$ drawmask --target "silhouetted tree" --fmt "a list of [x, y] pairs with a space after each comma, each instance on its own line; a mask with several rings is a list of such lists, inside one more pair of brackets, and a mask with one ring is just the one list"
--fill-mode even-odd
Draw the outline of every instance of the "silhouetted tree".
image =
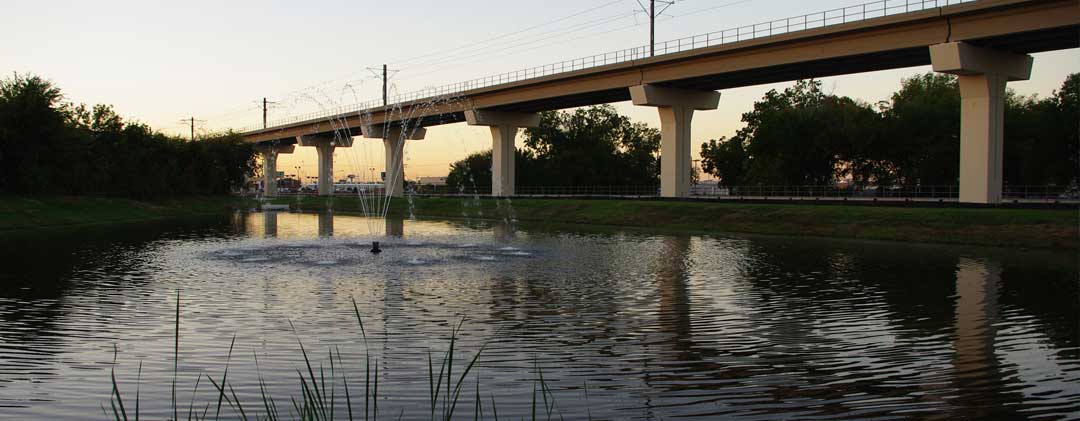
[[[634, 123], [620, 114], [609, 104], [578, 109], [572, 112], [543, 112], [539, 126], [525, 131], [525, 147], [517, 151], [515, 164], [516, 184], [522, 186], [568, 186], [579, 185], [646, 186], [658, 184], [659, 168], [658, 152], [660, 140], [660, 132], [642, 123]], [[452, 164], [447, 183], [452, 188], [471, 192], [474, 185], [482, 191], [491, 187], [491, 150], [473, 154]]]
[[155, 132], [146, 124], [125, 121], [110, 105], [91, 106], [64, 103], [61, 91], [51, 82], [36, 76], [16, 76], [0, 81], [0, 192], [22, 194], [60, 194], [99, 193], [137, 197], [150, 197], [183, 194], [225, 194], [241, 186], [255, 168], [253, 146], [234, 133], [207, 136], [193, 142]]
[[[876, 109], [849, 98], [823, 94], [816, 81], [800, 81], [782, 92], [770, 91], [742, 119], [747, 125], [730, 139], [711, 140], [702, 145], [703, 168], [727, 185], [766, 184], [829, 184], [837, 178], [849, 176], [857, 185], [954, 185], [958, 183], [960, 151], [960, 92], [956, 76], [929, 73], [905, 79], [900, 90]], [[1009, 90], [1006, 105], [1004, 168], [1004, 183], [1014, 185], [1073, 185], [1080, 177], [1080, 147], [1077, 103], [1080, 96], [1080, 74], [1072, 74], [1053, 96], [1045, 99], [1018, 97]]]
[[822, 93], [819, 81], [800, 81], [782, 92], [771, 90], [759, 101], [754, 104], [753, 110], [744, 114], [742, 120], [747, 124], [731, 139], [714, 140], [702, 145], [703, 168], [724, 180], [725, 184], [792, 185], [818, 185], [829, 184], [852, 171], [850, 162], [862, 160], [855, 153], [864, 149], [864, 144], [873, 142], [877, 135], [873, 129], [879, 119], [871, 107], [846, 97], [839, 97]]
[[958, 181], [959, 169], [960, 101], [959, 86], [955, 76], [935, 73], [927, 73], [904, 79], [901, 90], [892, 95], [891, 103], [884, 111], [885, 122], [883, 138], [877, 147], [882, 156], [895, 167], [896, 182], [906, 185], [955, 185]]
[[539, 127], [525, 130], [525, 147], [534, 153], [539, 165], [543, 185], [654, 185], [658, 184], [659, 164], [657, 157], [660, 141], [660, 132], [642, 123], [632, 123], [628, 117], [621, 115], [610, 104], [577, 109], [572, 112], [542, 112]]

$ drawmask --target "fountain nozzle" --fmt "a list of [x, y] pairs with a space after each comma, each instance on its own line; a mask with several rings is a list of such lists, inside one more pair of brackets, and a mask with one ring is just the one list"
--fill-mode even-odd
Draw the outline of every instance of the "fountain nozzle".
[[372, 245], [372, 249], [369, 251], [374, 254], [378, 254], [382, 252], [380, 248], [380, 243], [377, 241], [373, 241]]

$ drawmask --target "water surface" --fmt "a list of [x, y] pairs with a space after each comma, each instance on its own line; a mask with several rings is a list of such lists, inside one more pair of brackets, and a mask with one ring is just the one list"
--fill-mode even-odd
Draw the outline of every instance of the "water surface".
[[[553, 394], [553, 418], [652, 419], [683, 417], [740, 418], [1076, 417], [1080, 412], [1080, 297], [1076, 256], [1071, 253], [778, 237], [674, 235], [616, 231], [589, 227], [426, 221], [385, 221], [338, 215], [241, 213], [228, 217], [6, 235], [0, 241], [4, 264], [0, 277], [0, 419], [106, 419], [113, 368], [131, 411], [137, 383], [143, 417], [170, 418], [176, 291], [180, 291], [179, 405], [185, 418], [200, 374], [222, 378], [231, 341], [236, 339], [227, 377], [250, 417], [263, 411], [258, 382], [260, 374], [285, 415], [300, 392], [298, 370], [306, 373], [300, 342], [315, 368], [330, 369], [329, 350], [335, 350], [335, 374], [348, 377], [353, 398], [363, 395], [365, 348], [379, 366], [379, 412], [386, 418], [429, 419], [428, 354], [438, 366], [453, 327], [464, 319], [453, 374], [456, 378], [476, 351], [485, 346], [477, 371], [470, 373], [455, 414], [472, 419], [477, 379], [487, 417], [493, 401], [501, 418], [528, 417], [540, 371]], [[194, 407], [216, 402], [217, 394], [202, 376]], [[345, 411], [343, 382], [331, 382], [340, 410]], [[352, 309], [354, 299], [365, 322], [366, 347]], [[372, 238], [382, 241], [383, 254], [368, 253]], [[239, 417], [226, 405], [222, 418]]]

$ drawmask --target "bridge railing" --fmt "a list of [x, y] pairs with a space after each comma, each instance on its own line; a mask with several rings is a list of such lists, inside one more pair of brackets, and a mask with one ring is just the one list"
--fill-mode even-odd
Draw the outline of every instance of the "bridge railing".
[[667, 41], [656, 44], [656, 54], [667, 54], [766, 37], [826, 27], [877, 18], [926, 10], [975, 1], [976, 0], [880, 0], [872, 2], [793, 17], [760, 23]]
[[[654, 43], [655, 55], [663, 55], [760, 38], [821, 28], [870, 19], [921, 11], [977, 1], [973, 0], [879, 0], [858, 5], [706, 33], [683, 38]], [[649, 45], [636, 47], [578, 58], [509, 72], [496, 74], [445, 85], [425, 88], [392, 96], [390, 107], [413, 101], [450, 97], [472, 90], [489, 87], [591, 68], [643, 59], [650, 56]], [[381, 99], [329, 108], [276, 120], [268, 125], [273, 127], [383, 108]], [[241, 129], [241, 133], [256, 130], [261, 126], [251, 126]]]

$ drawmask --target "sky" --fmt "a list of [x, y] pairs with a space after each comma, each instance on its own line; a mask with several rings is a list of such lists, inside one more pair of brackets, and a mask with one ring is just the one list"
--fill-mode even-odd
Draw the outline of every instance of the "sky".
[[[106, 0], [92, 1], [6, 0], [0, 18], [0, 74], [33, 73], [56, 82], [71, 102], [112, 104], [123, 115], [167, 133], [188, 135], [189, 127], [180, 120], [194, 117], [198, 133], [261, 125], [261, 100], [268, 97], [270, 120], [381, 98], [381, 81], [376, 75], [386, 63], [391, 70], [391, 95], [641, 45], [648, 44], [648, 21], [637, 0], [548, 0], [541, 2], [494, 0], [425, 1], [417, 0], [208, 1]], [[657, 41], [662, 41], [859, 4], [860, 0], [676, 0], [657, 21]], [[411, 141], [406, 146], [406, 178], [447, 175], [450, 163], [491, 146], [489, 129], [458, 124], [430, 128], [425, 140]], [[784, 89], [791, 82], [723, 90], [719, 109], [695, 113], [692, 133], [694, 145], [732, 134], [742, 126], [740, 116], [770, 89]], [[826, 91], [873, 103], [888, 99], [906, 77], [930, 71], [929, 66], [823, 78]], [[1036, 54], [1031, 80], [1009, 84], [1018, 94], [1047, 96], [1060, 86], [1068, 74], [1080, 71], [1080, 55], [1076, 49]], [[352, 148], [338, 148], [335, 154], [335, 177], [351, 174], [367, 179], [383, 170], [382, 142], [357, 138]], [[298, 146], [295, 153], [279, 158], [279, 170], [307, 177], [317, 174], [315, 148]], [[659, 118], [656, 109], [616, 103], [619, 112], [658, 128]]]

